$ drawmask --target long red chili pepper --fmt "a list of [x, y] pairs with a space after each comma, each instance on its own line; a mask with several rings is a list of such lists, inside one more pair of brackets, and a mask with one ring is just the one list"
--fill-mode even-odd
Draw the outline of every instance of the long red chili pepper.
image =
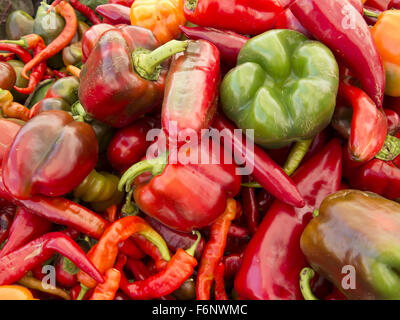
[[197, 264], [197, 260], [193, 256], [197, 245], [201, 237], [199, 232], [198, 235], [198, 241], [190, 248], [186, 251], [180, 248], [177, 251], [162, 271], [144, 280], [129, 283], [124, 274], [122, 274], [120, 287], [123, 292], [127, 294], [130, 298], [139, 300], [150, 299], [156, 299], [168, 295], [179, 288], [194, 272], [194, 268]]
[[103, 277], [82, 250], [71, 238], [60, 232], [52, 232], [54, 233], [49, 233], [31, 242], [11, 253], [1, 258], [0, 259], [0, 285], [12, 284], [22, 278], [26, 272], [30, 270], [39, 264], [43, 263], [51, 257], [57, 252], [65, 256], [72, 261], [75, 265], [89, 274], [99, 283], [103, 283], [104, 281]]
[[214, 277], [215, 269], [222, 258], [225, 249], [229, 227], [236, 214], [236, 201], [232, 199], [228, 199], [226, 209], [223, 215], [212, 225], [210, 238], [205, 247], [201, 260], [197, 278], [196, 289], [196, 296], [198, 300], [210, 300], [210, 291]]
[[66, 23], [64, 28], [60, 35], [54, 40], [43, 50], [30, 61], [27, 63], [25, 65], [21, 72], [21, 74], [24, 78], [28, 79], [27, 73], [33, 68], [40, 63], [49, 59], [54, 56], [58, 53], [66, 46], [70, 43], [76, 33], [78, 24], [77, 19], [75, 12], [73, 8], [69, 3], [65, 1], [61, 1], [55, 8], [57, 12], [64, 18]]
[[147, 255], [151, 257], [155, 263], [157, 270], [161, 270], [166, 266], [167, 262], [160, 251], [157, 246], [143, 236], [137, 234], [133, 236], [133, 238], [135, 243], [139, 248], [142, 251]]
[[239, 138], [234, 133], [235, 127], [231, 122], [221, 115], [217, 115], [212, 127], [220, 131], [223, 131], [225, 136], [229, 141], [233, 150], [244, 158], [247, 166], [254, 168], [252, 174], [255, 180], [263, 186], [270, 193], [277, 198], [287, 203], [296, 207], [303, 207], [305, 203], [304, 200], [296, 186], [290, 177], [288, 177], [285, 173], [261, 148], [256, 145], [255, 144], [253, 150], [243, 142], [243, 138]]
[[228, 296], [225, 290], [224, 271], [225, 267], [223, 262], [220, 262], [217, 266], [215, 272], [215, 288], [214, 292], [215, 300], [228, 300]]
[[[259, 220], [258, 202], [257, 201], [254, 188], [244, 187], [243, 187], [241, 191], [243, 206], [244, 215], [246, 219], [247, 226], [251, 234], [253, 234], [257, 231]], [[251, 182], [251, 178], [246, 178], [248, 179], [244, 181], [246, 182]]]
[[110, 268], [105, 274], [105, 280], [103, 284], [98, 284], [95, 289], [90, 299], [91, 300], [113, 300], [119, 288], [121, 278], [121, 274], [117, 269], [113, 268]]
[[6, 243], [0, 252], [0, 258], [12, 252], [34, 239], [41, 236], [50, 231], [51, 227], [51, 224], [48, 220], [44, 219], [37, 215], [33, 214], [24, 208], [21, 207], [17, 209], [15, 218], [11, 226], [7, 242]]
[[9, 43], [4, 43], [0, 42], [0, 50], [2, 50], [10, 52], [16, 54], [21, 60], [23, 62], [26, 64], [30, 62], [32, 59], [31, 53], [20, 46], [15, 44]]
[[81, 13], [91, 21], [93, 25], [99, 24], [102, 23], [101, 19], [97, 16], [95, 12], [89, 7], [81, 3], [80, 1], [76, 0], [69, 0], [69, 1], [73, 8], [80, 12]]

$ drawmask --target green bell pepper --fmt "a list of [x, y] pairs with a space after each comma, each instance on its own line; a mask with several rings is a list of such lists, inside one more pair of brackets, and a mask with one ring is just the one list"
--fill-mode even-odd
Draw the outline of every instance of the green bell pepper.
[[24, 11], [20, 10], [16, 10], [11, 13], [7, 18], [6, 25], [6, 31], [7, 39], [12, 40], [19, 40], [23, 36], [33, 33], [33, 28], [34, 20], [29, 14]]
[[281, 30], [277, 29], [266, 32], [249, 40], [241, 50], [238, 59], [237, 67], [231, 70], [225, 77], [221, 85], [221, 101], [224, 112], [240, 129], [254, 129], [254, 138], [256, 143], [268, 148], [278, 148], [288, 145], [294, 141], [312, 138], [329, 124], [333, 115], [338, 87], [339, 77], [338, 65], [331, 51], [320, 42], [308, 40], [303, 34], [290, 30]]

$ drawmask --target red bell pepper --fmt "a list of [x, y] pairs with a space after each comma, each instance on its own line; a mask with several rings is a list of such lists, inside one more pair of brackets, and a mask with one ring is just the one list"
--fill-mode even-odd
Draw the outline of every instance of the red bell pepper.
[[22, 278], [24, 274], [36, 266], [44, 262], [54, 255], [57, 252], [69, 258], [75, 265], [89, 274], [98, 282], [103, 283], [104, 280], [101, 274], [81, 249], [71, 238], [60, 232], [52, 232], [54, 233], [49, 233], [31, 242], [11, 253], [1, 258], [0, 259], [0, 285], [12, 284]]
[[130, 20], [130, 8], [127, 7], [123, 5], [117, 4], [103, 4], [105, 5], [100, 5], [96, 7], [96, 12], [99, 14], [103, 17], [107, 19], [108, 23], [112, 24], [113, 25], [125, 24], [130, 25], [131, 21]]
[[[231, 154], [221, 148], [220, 144], [208, 139], [202, 139], [201, 143], [188, 149], [185, 144], [175, 153], [170, 153], [167, 160], [167, 156], [162, 156], [158, 158], [145, 160], [136, 164], [126, 171], [122, 177], [119, 185], [120, 191], [125, 186], [127, 192], [131, 191], [133, 182], [137, 176], [145, 172], [151, 172], [154, 177], [141, 182], [137, 179], [135, 183], [134, 196], [135, 202], [142, 211], [174, 229], [186, 232], [207, 226], [214, 222], [225, 210], [227, 198], [235, 196], [240, 191], [241, 176], [236, 175], [237, 166], [233, 163]], [[220, 159], [219, 164], [214, 164], [212, 159]]]
[[386, 116], [387, 121], [388, 133], [388, 134], [393, 135], [394, 135], [399, 131], [400, 127], [400, 117], [398, 113], [392, 109], [384, 108], [383, 110]]
[[317, 39], [329, 47], [339, 58], [345, 62], [356, 75], [365, 91], [375, 103], [378, 107], [382, 107], [382, 103], [385, 85], [385, 72], [383, 68], [382, 60], [378, 52], [370, 31], [368, 26], [359, 12], [345, 0], [295, 0], [289, 7], [293, 14], [310, 33]]
[[29, 121], [17, 134], [4, 159], [2, 168], [4, 185], [15, 198], [26, 199], [33, 194], [42, 194], [52, 196], [62, 195], [71, 191], [80, 184], [87, 175], [94, 169], [98, 156], [98, 145], [96, 136], [91, 126], [83, 122], [76, 122], [66, 111], [44, 111]]
[[166, 81], [164, 97], [162, 109], [162, 127], [167, 136], [168, 141], [173, 140], [176, 146], [183, 144], [193, 131], [200, 137], [201, 129], [208, 129], [213, 119], [216, 112], [220, 78], [220, 55], [217, 47], [207, 41], [201, 40], [191, 40], [185, 52], [175, 55], [172, 60]]
[[371, 6], [369, 7], [375, 8], [379, 10], [383, 11], [387, 10], [391, 8], [394, 1], [392, 0], [367, 0], [365, 3], [366, 6]]
[[221, 115], [217, 115], [212, 127], [225, 134], [231, 144], [229, 147], [233, 149], [235, 154], [241, 155], [245, 160], [245, 165], [253, 168], [253, 172], [251, 174], [258, 183], [275, 197], [291, 205], [298, 207], [304, 206], [304, 200], [296, 186], [291, 179], [285, 173], [261, 148], [256, 145], [255, 144], [253, 150], [243, 142], [244, 138], [238, 138], [236, 134], [234, 134], [235, 127], [231, 122]]
[[249, 39], [249, 38], [229, 30], [221, 30], [213, 28], [205, 27], [196, 27], [178, 26], [188, 39], [197, 40], [202, 39], [210, 42], [216, 46], [220, 52], [221, 62], [222, 62], [229, 67], [233, 67], [236, 66], [238, 56], [241, 49], [244, 45]]
[[124, 127], [161, 104], [163, 97], [165, 81], [167, 70], [166, 65], [161, 63], [173, 55], [186, 49], [188, 43], [173, 40], [158, 48], [158, 43], [150, 30], [133, 26], [126, 26], [105, 31], [100, 37], [80, 73], [79, 99], [88, 114], [100, 121], [114, 127]]
[[307, 203], [302, 209], [292, 207], [278, 200], [274, 202], [260, 225], [258, 230], [249, 243], [244, 253], [242, 264], [235, 279], [235, 288], [240, 297], [247, 299], [302, 299], [299, 284], [299, 273], [307, 264], [305, 257], [300, 249], [299, 242], [303, 230], [312, 217], [313, 210], [319, 206], [323, 199], [340, 188], [342, 160], [341, 146], [339, 140], [332, 140], [327, 146], [301, 166], [292, 176]]
[[228, 29], [239, 33], [255, 35], [265, 32], [273, 27], [277, 16], [283, 9], [281, 3], [277, 0], [237, 0], [231, 1], [209, 0], [184, 0], [184, 11], [186, 19], [191, 22], [200, 26], [213, 27], [220, 29]]
[[16, 121], [4, 119], [5, 118], [1, 118], [0, 121], [0, 165], [1, 165], [8, 149], [16, 135], [22, 126], [22, 122], [20, 123]]
[[146, 138], [148, 131], [159, 126], [159, 120], [150, 117], [146, 117], [138, 120], [132, 124], [119, 130], [114, 136], [108, 145], [107, 156], [109, 162], [113, 168], [121, 172], [125, 171], [131, 166], [142, 159], [145, 155], [147, 150], [153, 142]]
[[107, 31], [116, 28], [112, 25], [104, 23], [103, 23], [102, 24], [98, 24], [93, 26], [88, 30], [84, 33], [82, 40], [82, 62], [85, 64], [91, 52], [94, 48], [97, 42], [103, 34], [103, 33]]

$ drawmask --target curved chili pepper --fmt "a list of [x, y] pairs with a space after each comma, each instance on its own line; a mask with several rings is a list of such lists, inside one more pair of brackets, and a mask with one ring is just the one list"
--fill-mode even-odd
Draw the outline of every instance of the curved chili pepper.
[[[113, 266], [118, 254], [118, 244], [127, 239], [134, 234], [138, 233], [144, 236], [157, 246], [161, 253], [164, 259], [168, 261], [170, 258], [168, 249], [164, 240], [157, 232], [153, 230], [149, 224], [139, 217], [135, 216], [129, 216], [116, 221], [110, 225], [104, 232], [98, 243], [89, 251], [88, 255], [90, 259], [102, 274]], [[96, 283], [95, 279], [81, 269], [78, 274], [78, 279], [86, 289], [95, 287]]]
[[220, 261], [222, 259], [226, 244], [228, 231], [232, 220], [234, 220], [236, 212], [236, 201], [232, 199], [228, 199], [225, 211], [213, 224], [211, 228], [211, 233], [209, 241], [207, 243], [202, 256], [198, 272], [196, 287], [196, 294], [197, 300], [210, 300], [210, 291], [214, 278], [215, 269]]
[[105, 274], [105, 280], [103, 284], [98, 284], [94, 290], [93, 294], [89, 300], [114, 300], [114, 298], [119, 288], [121, 277], [121, 273], [116, 269], [112, 268], [108, 270], [107, 270]]
[[41, 217], [30, 212], [24, 208], [22, 207], [17, 209], [15, 218], [11, 226], [7, 242], [1, 250], [0, 253], [0, 258], [14, 251], [29, 242], [41, 236], [50, 231], [51, 227], [51, 223], [47, 220], [42, 218]]
[[28, 121], [29, 119], [29, 113], [30, 113], [29, 109], [19, 103], [13, 101], [13, 97], [10, 91], [6, 90], [4, 90], [0, 88], [0, 107], [4, 115], [10, 118], [13, 118], [18, 119], [24, 121]]
[[139, 234], [135, 234], [133, 237], [135, 243], [139, 248], [139, 249], [152, 258], [155, 264], [157, 270], [161, 270], [166, 266], [167, 262], [167, 261], [158, 247], [146, 238], [143, 236]]
[[60, 35], [54, 40], [43, 50], [35, 56], [32, 60], [25, 64], [24, 68], [22, 69], [21, 74], [24, 78], [29, 79], [27, 75], [28, 71], [29, 71], [41, 62], [45, 61], [54, 56], [70, 43], [76, 33], [78, 24], [77, 19], [75, 12], [73, 8], [69, 3], [65, 1], [61, 1], [56, 7], [56, 11], [64, 18], [66, 23], [64, 28]]
[[26, 64], [32, 60], [32, 57], [30, 53], [26, 50], [20, 46], [15, 44], [9, 43], [4, 43], [0, 42], [0, 50], [2, 50], [10, 52], [16, 54], [21, 60], [25, 64]]
[[[291, 3], [290, 8], [292, 12], [301, 23], [312, 35], [325, 44], [338, 56], [347, 64], [356, 75], [366, 92], [379, 108], [382, 107], [382, 103], [385, 85], [385, 73], [383, 67], [382, 61], [368, 26], [359, 12], [345, 0], [297, 0]], [[350, 28], [345, 17], [352, 17], [351, 21], [354, 22], [354, 26]]]
[[51, 286], [43, 286], [43, 284], [41, 280], [35, 278], [35, 277], [28, 275], [24, 275], [17, 283], [26, 287], [30, 289], [32, 289], [52, 295], [57, 296], [65, 300], [71, 300], [71, 298], [70, 294], [66, 291], [60, 288]]
[[92, 24], [94, 25], [102, 23], [101, 19], [97, 16], [95, 12], [89, 7], [83, 4], [78, 0], [68, 0], [72, 7], [82, 14], [91, 21]]
[[302, 299], [298, 279], [301, 269], [307, 266], [306, 259], [300, 248], [299, 243], [302, 232], [312, 217], [313, 211], [326, 197], [340, 188], [342, 157], [340, 140], [334, 139], [317, 154], [311, 158], [298, 169], [293, 176], [306, 201], [306, 207], [298, 209], [276, 200], [268, 211], [257, 232], [252, 238], [245, 250], [242, 263], [235, 280], [235, 289], [241, 298], [254, 299]]
[[180, 248], [176, 252], [163, 270], [156, 274], [144, 280], [136, 281], [130, 284], [123, 273], [121, 279], [121, 290], [131, 298], [140, 300], [147, 299], [156, 299], [170, 294], [181, 286], [194, 272], [194, 268], [197, 264], [197, 260], [193, 256], [196, 249], [196, 246], [201, 237], [199, 232], [198, 235], [198, 239], [194, 245], [186, 251]]
[[239, 154], [244, 157], [246, 165], [254, 168], [252, 174], [255, 180], [261, 184], [267, 191], [277, 198], [291, 205], [298, 207], [304, 207], [305, 202], [296, 186], [290, 178], [284, 172], [261, 148], [254, 144], [254, 149], [250, 149], [243, 141], [243, 138], [239, 139], [234, 133], [235, 126], [231, 122], [221, 115], [219, 113], [212, 125], [213, 128], [223, 132], [231, 144], [232, 149]]
[[283, 169], [288, 176], [291, 176], [295, 171], [298, 167], [307, 153], [309, 148], [313, 141], [313, 139], [307, 139], [309, 140], [304, 140], [298, 141], [295, 143], [291, 149], [287, 159], [283, 167]]
[[0, 258], [0, 285], [11, 284], [22, 278], [25, 273], [37, 265], [46, 261], [57, 252], [69, 258], [77, 267], [86, 272], [100, 283], [105, 282], [101, 274], [88, 258], [82, 250], [71, 238], [60, 232], [52, 232], [40, 237], [11, 253]]
[[112, 4], [108, 3], [110, 4], [105, 4], [97, 6], [95, 11], [103, 17], [107, 19], [108, 23], [113, 25], [124, 24], [130, 25], [131, 24], [130, 19], [130, 8], [127, 7], [123, 5], [116, 4]]
[[225, 270], [224, 264], [225, 263], [221, 262], [217, 265], [215, 272], [215, 278], [214, 276], [215, 282], [215, 287], [214, 292], [215, 300], [228, 300], [228, 296], [225, 290], [224, 270]]
[[227, 30], [221, 30], [213, 28], [205, 27], [189, 27], [181, 25], [179, 27], [184, 34], [190, 39], [195, 40], [203, 39], [208, 41], [215, 45], [218, 49], [220, 51], [221, 61], [229, 67], [233, 67], [236, 66], [238, 56], [241, 49], [244, 45], [249, 39], [249, 38], [235, 32]]
[[350, 137], [348, 142], [348, 146], [354, 160], [361, 162], [364, 162], [372, 159], [381, 149], [385, 141], [387, 133], [387, 124], [385, 115], [382, 109], [378, 109], [374, 103], [367, 94], [357, 87], [348, 85], [341, 80], [339, 87], [339, 96], [352, 106], [353, 110], [353, 115], [351, 127]]

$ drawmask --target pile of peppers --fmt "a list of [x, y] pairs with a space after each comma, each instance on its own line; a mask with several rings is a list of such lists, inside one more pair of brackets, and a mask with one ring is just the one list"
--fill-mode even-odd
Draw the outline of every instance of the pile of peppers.
[[[400, 0], [110, 0], [94, 7], [77, 0], [42, 1], [33, 17], [21, 10], [10, 12], [4, 21], [7, 39], [0, 39], [0, 300], [365, 300], [400, 300], [399, 258], [400, 236], [400, 37]], [[50, 276], [54, 285], [46, 285]]]

